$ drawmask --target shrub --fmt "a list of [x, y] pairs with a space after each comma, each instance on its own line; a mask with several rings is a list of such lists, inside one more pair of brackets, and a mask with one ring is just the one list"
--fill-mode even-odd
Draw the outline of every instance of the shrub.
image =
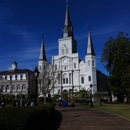
[[0, 111], [0, 130], [2, 130], [4, 127], [4, 130], [20, 130], [37, 129], [41, 129], [39, 128], [46, 129], [48, 127], [50, 118], [53, 118], [49, 116], [54, 112], [54, 110], [53, 106], [47, 105], [45, 107], [41, 106], [37, 107], [9, 107], [1, 108]]

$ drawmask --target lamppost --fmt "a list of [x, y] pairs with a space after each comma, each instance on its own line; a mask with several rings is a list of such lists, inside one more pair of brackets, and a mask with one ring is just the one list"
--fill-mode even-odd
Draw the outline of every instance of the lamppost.
[[37, 106], [37, 102], [38, 92], [38, 78], [39, 72], [36, 66], [34, 71], [35, 79], [35, 86], [36, 84], [35, 89], [35, 102]]
[[72, 102], [73, 100], [73, 96], [74, 86], [72, 86]]
[[62, 80], [62, 69], [61, 72], [61, 102], [62, 100], [62, 88], [63, 90], [62, 82], [63, 78]]
[[91, 104], [91, 108], [93, 108], [93, 104], [92, 97], [93, 96], [92, 93], [92, 84], [90, 84], [91, 93], [90, 96]]

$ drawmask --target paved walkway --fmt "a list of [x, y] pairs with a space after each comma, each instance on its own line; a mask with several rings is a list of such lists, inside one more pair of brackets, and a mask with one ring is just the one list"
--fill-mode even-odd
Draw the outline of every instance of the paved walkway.
[[123, 118], [110, 114], [103, 112], [98, 111], [90, 109], [81, 108], [71, 107], [60, 107], [56, 106], [55, 108], [57, 112], [61, 115], [61, 118], [59, 118], [61, 122], [60, 121], [59, 128], [56, 130], [130, 130], [130, 121], [127, 120]]

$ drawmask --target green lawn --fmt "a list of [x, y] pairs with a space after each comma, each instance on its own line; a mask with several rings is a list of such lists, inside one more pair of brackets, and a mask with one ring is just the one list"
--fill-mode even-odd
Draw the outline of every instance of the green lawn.
[[[104, 104], [103, 102], [102, 106], [98, 106], [100, 105], [98, 103], [94, 103], [93, 106], [95, 106], [91, 109], [94, 109], [107, 112], [115, 114], [123, 117], [129, 120], [130, 120], [130, 104], [125, 103], [117, 104]], [[75, 106], [87, 108], [91, 108], [89, 103], [89, 105], [78, 105], [78, 104]]]

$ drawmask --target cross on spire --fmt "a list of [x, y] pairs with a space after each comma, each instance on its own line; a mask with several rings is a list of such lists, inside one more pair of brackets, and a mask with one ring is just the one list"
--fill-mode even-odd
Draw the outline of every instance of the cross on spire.
[[42, 34], [42, 41], [44, 37], [43, 35], [43, 32], [41, 32]]
[[66, 0], [66, 6], [68, 6], [68, 1], [70, 0]]

